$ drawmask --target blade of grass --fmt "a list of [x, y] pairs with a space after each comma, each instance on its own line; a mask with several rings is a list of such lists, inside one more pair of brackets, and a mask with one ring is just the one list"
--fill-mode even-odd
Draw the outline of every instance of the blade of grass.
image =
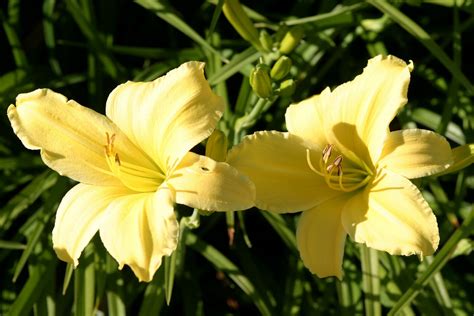
[[146, 288], [141, 306], [140, 307], [139, 316], [159, 315], [162, 308], [165, 300], [164, 281], [164, 269], [159, 269], [157, 275]]
[[194, 41], [204, 49], [218, 56], [222, 61], [227, 62], [227, 60], [213, 47], [192, 28], [177, 15], [174, 11], [171, 6], [167, 4], [163, 1], [157, 0], [135, 0], [136, 3], [155, 14], [160, 18], [174, 27], [190, 38]]
[[414, 298], [418, 295], [427, 283], [430, 282], [435, 275], [448, 261], [452, 253], [459, 241], [469, 235], [474, 228], [474, 212], [471, 207], [471, 210], [468, 216], [463, 223], [451, 236], [442, 248], [434, 258], [433, 262], [428, 267], [418, 278], [412, 285], [401, 297], [388, 313], [388, 315], [395, 315], [406, 306], [410, 304]]
[[27, 186], [11, 199], [8, 202], [0, 211], [0, 226], [4, 232], [10, 227], [16, 217], [17, 217], [30, 205], [46, 190], [53, 186], [56, 182], [58, 178], [57, 174], [48, 170], [37, 177]]
[[23, 244], [18, 242], [13, 241], [1, 240], [0, 241], [0, 249], [5, 249], [18, 250], [22, 250], [26, 248], [26, 245]]
[[[432, 280], [430, 281], [430, 285], [432, 289], [435, 294], [436, 299], [440, 305], [443, 309], [445, 314], [448, 314], [450, 310], [452, 310], [453, 306], [452, 302], [446, 287], [443, 277], [440, 272], [436, 272]], [[428, 267], [433, 261], [433, 257], [427, 257], [425, 261], [425, 267]]]
[[106, 45], [100, 36], [100, 32], [92, 26], [85, 15], [84, 11], [74, 0], [66, 0], [66, 8], [77, 24], [83, 34], [89, 42], [93, 51], [104, 67], [104, 69], [110, 77], [117, 81], [123, 81], [125, 77], [125, 70], [114, 58], [110, 53]]
[[268, 222], [275, 230], [279, 236], [280, 236], [291, 252], [297, 256], [299, 256], [296, 244], [296, 240], [294, 231], [290, 229], [282, 216], [278, 214], [270, 212], [264, 211], [259, 212]]
[[29, 67], [29, 63], [20, 41], [18, 35], [5, 16], [2, 10], [0, 8], [0, 20], [1, 22], [8, 41], [11, 47], [13, 57], [17, 68], [27, 69]]
[[43, 29], [44, 39], [48, 52], [48, 58], [51, 69], [56, 76], [62, 76], [62, 70], [56, 55], [56, 40], [53, 21], [53, 17], [55, 5], [56, 0], [44, 0], [42, 9], [43, 13]]
[[474, 87], [467, 77], [462, 72], [460, 68], [456, 64], [431, 37], [428, 33], [415, 22], [403, 13], [386, 1], [384, 0], [368, 0], [366, 1], [388, 16], [414, 37], [429, 50], [462, 85], [468, 90], [471, 95], [474, 94]]
[[199, 253], [214, 265], [217, 270], [220, 270], [227, 274], [229, 278], [233, 280], [240, 289], [249, 296], [259, 310], [262, 315], [274, 315], [269, 303], [264, 300], [262, 295], [258, 293], [255, 287], [247, 277], [239, 270], [237, 266], [216, 249], [210, 245], [199, 239], [196, 235], [189, 231], [186, 236], [186, 244]]
[[[416, 122], [424, 125], [434, 130], [438, 127], [441, 121], [441, 116], [433, 111], [423, 108], [417, 108], [412, 111], [411, 115], [412, 119]], [[465, 136], [461, 128], [453, 122], [449, 122], [446, 131], [445, 136], [449, 139], [461, 145], [464, 145], [466, 141]]]
[[222, 12], [222, 7], [225, 1], [226, 0], [219, 0], [215, 7], [211, 21], [209, 28], [207, 32], [207, 36], [206, 37], [207, 39], [211, 39], [213, 34], [219, 18]]
[[18, 296], [11, 306], [8, 315], [13, 316], [31, 315], [31, 310], [38, 299], [42, 294], [48, 284], [52, 281], [57, 261], [53, 255], [49, 250], [42, 251], [34, 265], [31, 265], [31, 268], [29, 277]]
[[330, 12], [302, 18], [287, 20], [283, 22], [288, 26], [294, 25], [311, 23], [319, 25], [323, 25], [328, 24], [332, 25], [337, 24], [343, 24], [352, 23], [354, 19], [353, 18], [352, 13], [356, 11], [367, 7], [367, 3], [359, 3], [352, 5], [348, 6], [338, 5]]
[[249, 75], [251, 67], [249, 65], [256, 61], [261, 55], [254, 47], [250, 47], [242, 52], [234, 56], [234, 58], [227, 64], [217, 71], [211, 76], [207, 79], [211, 85], [215, 85], [227, 79], [238, 72], [242, 72], [245, 76]]

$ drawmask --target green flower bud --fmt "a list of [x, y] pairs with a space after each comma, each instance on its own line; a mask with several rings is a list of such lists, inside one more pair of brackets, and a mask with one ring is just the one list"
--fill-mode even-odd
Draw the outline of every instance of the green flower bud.
[[288, 79], [284, 81], [280, 83], [280, 85], [276, 92], [281, 96], [284, 97], [290, 97], [295, 92], [296, 86], [295, 81], [292, 79]]
[[269, 98], [272, 94], [272, 82], [269, 75], [269, 67], [264, 64], [258, 64], [252, 71], [249, 78], [250, 84], [254, 92], [261, 98]]
[[258, 32], [251, 21], [248, 16], [243, 9], [239, 1], [240, 0], [225, 0], [222, 8], [223, 12], [227, 19], [232, 25], [237, 32], [246, 40], [248, 41], [258, 49], [261, 49]]
[[304, 35], [304, 31], [302, 27], [297, 26], [292, 28], [286, 33], [281, 42], [280, 45], [279, 51], [283, 54], [288, 54], [293, 51], [293, 50], [300, 42], [300, 41]]
[[262, 30], [259, 35], [259, 40], [262, 47], [267, 51], [272, 51], [273, 49], [273, 40], [271, 36], [264, 30]]
[[272, 68], [270, 74], [272, 79], [278, 81], [284, 78], [290, 71], [292, 64], [292, 62], [290, 58], [286, 56], [281, 56], [275, 63]]
[[216, 161], [221, 162], [225, 161], [227, 157], [227, 151], [228, 141], [226, 135], [221, 131], [216, 128], [209, 137], [207, 141], [205, 153], [206, 156]]

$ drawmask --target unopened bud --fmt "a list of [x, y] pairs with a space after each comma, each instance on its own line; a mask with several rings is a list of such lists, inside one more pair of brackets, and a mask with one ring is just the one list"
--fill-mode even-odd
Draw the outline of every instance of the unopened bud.
[[302, 27], [297, 26], [292, 28], [286, 33], [281, 42], [280, 45], [279, 51], [283, 54], [288, 54], [293, 51], [300, 42], [300, 41], [304, 35], [304, 31]]
[[287, 79], [282, 82], [277, 90], [278, 95], [282, 96], [283, 97], [290, 97], [295, 92], [296, 86], [295, 81], [292, 79]]
[[250, 84], [254, 92], [261, 98], [269, 98], [272, 94], [272, 82], [270, 78], [268, 66], [264, 64], [258, 64], [252, 71], [249, 78]]
[[257, 48], [261, 49], [258, 32], [251, 21], [248, 16], [243, 9], [239, 1], [237, 0], [225, 0], [222, 8], [223, 12], [227, 19], [232, 25], [237, 32], [246, 40], [248, 41]]
[[261, 30], [259, 36], [259, 40], [262, 47], [267, 51], [272, 51], [273, 49], [273, 40], [271, 36], [265, 30]]
[[277, 81], [278, 81], [284, 78], [290, 71], [292, 64], [292, 63], [291, 59], [286, 56], [281, 56], [275, 63], [272, 68], [270, 74], [272, 78], [273, 79]]
[[216, 128], [209, 137], [207, 141], [205, 153], [206, 156], [216, 161], [221, 162], [225, 161], [227, 157], [227, 151], [228, 141], [226, 135], [221, 131]]

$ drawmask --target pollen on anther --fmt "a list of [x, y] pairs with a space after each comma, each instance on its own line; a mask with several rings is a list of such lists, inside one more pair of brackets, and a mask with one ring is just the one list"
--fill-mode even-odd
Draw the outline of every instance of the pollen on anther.
[[115, 156], [115, 163], [117, 163], [120, 167], [121, 165], [121, 161], [120, 161], [118, 153], [116, 153]]
[[326, 165], [330, 157], [332, 152], [332, 147], [334, 147], [330, 144], [329, 144], [323, 149], [322, 154], [322, 159]]

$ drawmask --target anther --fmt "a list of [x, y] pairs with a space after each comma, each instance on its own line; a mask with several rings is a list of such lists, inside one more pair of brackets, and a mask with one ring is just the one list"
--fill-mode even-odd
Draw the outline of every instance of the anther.
[[344, 156], [340, 155], [336, 157], [333, 163], [335, 167], [336, 166], [338, 170], [338, 175], [339, 177], [342, 173], [342, 163], [343, 157]]
[[116, 153], [115, 156], [115, 163], [119, 165], [117, 166], [121, 166], [121, 161], [120, 161], [118, 153]]
[[332, 147], [334, 147], [330, 144], [329, 144], [323, 149], [322, 154], [322, 159], [326, 165], [330, 157], [332, 152]]

